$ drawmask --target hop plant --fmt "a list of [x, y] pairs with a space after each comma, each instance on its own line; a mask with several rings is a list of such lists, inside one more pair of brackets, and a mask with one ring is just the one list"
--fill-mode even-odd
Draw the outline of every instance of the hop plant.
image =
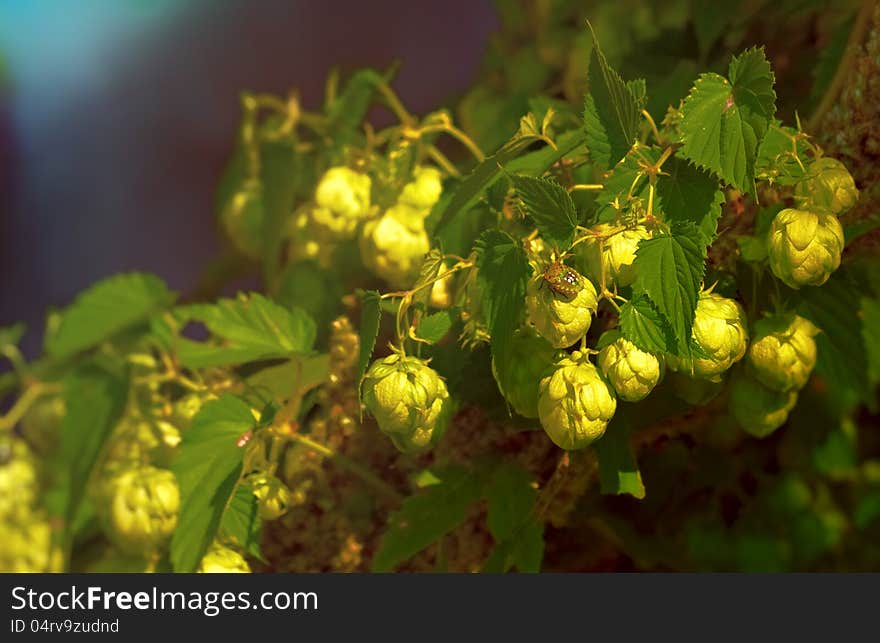
[[842, 228], [836, 217], [828, 211], [817, 210], [813, 211], [788, 208], [779, 212], [772, 221], [768, 242], [768, 255], [770, 268], [776, 277], [792, 288], [796, 289], [806, 285], [815, 286], [823, 285], [840, 264], [842, 251], [844, 246], [844, 236]]
[[853, 177], [844, 165], [836, 159], [829, 157], [820, 157], [810, 164], [806, 177], [796, 185], [796, 196], [802, 208], [809, 210], [827, 210], [834, 214], [839, 214], [853, 207], [858, 199], [858, 192]]
[[410, 206], [399, 204], [392, 207], [381, 218], [369, 222], [364, 226], [360, 238], [360, 249], [363, 262], [373, 273], [382, 278], [395, 288], [404, 288], [411, 285], [417, 277], [423, 257], [431, 247], [420, 214]]
[[740, 370], [731, 377], [729, 404], [730, 412], [744, 430], [752, 436], [761, 438], [769, 435], [785, 423], [791, 410], [797, 402], [797, 395], [796, 391], [779, 392], [769, 389]]
[[60, 439], [60, 431], [66, 409], [64, 398], [60, 396], [47, 396], [39, 399], [28, 411], [22, 419], [21, 425], [22, 435], [38, 454], [46, 455], [52, 453], [56, 448]]
[[587, 354], [576, 351], [556, 362], [539, 384], [538, 415], [544, 430], [556, 445], [567, 450], [577, 450], [587, 446], [603, 435], [608, 423], [615, 413], [617, 402], [613, 389], [596, 367], [589, 360]]
[[215, 542], [211, 546], [206, 553], [203, 558], [198, 569], [198, 573], [251, 573], [251, 569], [246, 559], [238, 552], [226, 546]]
[[342, 240], [353, 238], [357, 227], [361, 220], [370, 213], [370, 200], [371, 180], [369, 176], [343, 166], [336, 166], [327, 170], [318, 183], [315, 193], [315, 206], [311, 211], [312, 220], [316, 226], [316, 232], [332, 239]]
[[452, 413], [452, 405], [444, 380], [423, 359], [395, 354], [375, 361], [368, 370], [363, 381], [363, 400], [366, 407], [376, 420], [381, 431], [389, 436], [398, 449], [405, 452], [423, 450], [433, 445], [441, 436], [445, 430]]
[[571, 269], [578, 282], [579, 290], [572, 296], [555, 291], [542, 273], [536, 274], [528, 281], [525, 302], [528, 318], [540, 334], [555, 348], [562, 348], [570, 346], [585, 335], [589, 329], [598, 305], [596, 289], [590, 281]]
[[579, 245], [578, 255], [582, 269], [595, 283], [601, 283], [603, 264], [605, 269], [606, 283], [624, 287], [631, 285], [635, 280], [636, 275], [633, 264], [640, 240], [651, 238], [651, 233], [643, 226], [628, 228], [615, 233], [611, 232], [618, 226], [603, 223], [592, 227], [593, 238]]
[[550, 344], [533, 330], [527, 327], [516, 331], [511, 338], [509, 364], [506, 369], [500, 370], [496, 368], [496, 361], [492, 361], [492, 371], [501, 392], [516, 412], [527, 418], [538, 418], [538, 384], [543, 373], [552, 362], [556, 351]]
[[0, 520], [7, 518], [14, 519], [22, 513], [27, 513], [39, 494], [39, 480], [36, 460], [27, 445], [21, 440], [16, 440], [5, 436], [0, 442]]
[[602, 347], [596, 359], [600, 369], [622, 400], [634, 402], [644, 399], [653, 389], [663, 376], [665, 365], [663, 360], [652, 354], [641, 350], [625, 338], [617, 331], [607, 331], [599, 340], [598, 346]]
[[422, 166], [415, 169], [413, 173], [413, 180], [405, 185], [398, 199], [399, 204], [406, 205], [421, 211], [429, 211], [439, 199], [442, 191], [441, 173], [435, 167]]
[[47, 516], [42, 512], [30, 512], [13, 521], [0, 521], [0, 557], [0, 573], [36, 573], [57, 572], [62, 570], [62, 551], [52, 543], [52, 529]]
[[108, 488], [105, 492], [107, 501], [103, 508], [105, 529], [109, 537], [125, 552], [142, 554], [157, 550], [162, 546], [175, 528], [180, 504], [179, 488], [172, 472], [150, 466], [130, 468], [109, 481]]
[[742, 306], [736, 301], [711, 292], [703, 292], [700, 296], [696, 309], [692, 332], [692, 337], [697, 349], [705, 356], [690, 358], [667, 356], [667, 364], [672, 370], [679, 371], [697, 378], [716, 380], [735, 363], [745, 355], [748, 339], [746, 316]]
[[248, 476], [248, 481], [257, 500], [260, 517], [265, 520], [274, 520], [284, 515], [290, 506], [291, 502], [291, 493], [287, 486], [275, 476], [260, 473]]
[[753, 336], [746, 359], [750, 374], [764, 386], [774, 391], [783, 392], [801, 389], [807, 382], [816, 362], [816, 346], [814, 338], [819, 331], [811, 322], [796, 314], [791, 313], [766, 317], [754, 323]]

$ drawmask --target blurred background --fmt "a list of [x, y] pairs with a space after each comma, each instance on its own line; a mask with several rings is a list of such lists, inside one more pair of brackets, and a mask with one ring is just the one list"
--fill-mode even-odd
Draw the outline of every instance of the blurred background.
[[417, 114], [450, 101], [475, 81], [489, 33], [499, 26], [490, 1], [450, 0], [435, 3], [382, 0], [373, 2], [335, 1], [84, 0], [73, 7], [48, 0], [0, 0], [0, 326], [24, 320], [30, 329], [22, 347], [30, 357], [38, 353], [46, 307], [64, 305], [90, 283], [119, 270], [145, 270], [157, 274], [180, 292], [192, 287], [202, 266], [217, 253], [222, 240], [216, 230], [213, 202], [215, 186], [232, 147], [239, 115], [238, 95], [242, 90], [281, 93], [298, 86], [307, 109], [321, 104], [327, 72], [335, 65], [345, 72], [362, 67], [386, 68], [395, 61], [403, 61], [394, 86]]

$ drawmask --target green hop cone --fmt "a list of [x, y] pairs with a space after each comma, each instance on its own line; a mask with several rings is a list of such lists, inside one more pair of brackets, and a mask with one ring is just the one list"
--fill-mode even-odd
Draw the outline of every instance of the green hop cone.
[[781, 211], [773, 219], [768, 238], [768, 255], [770, 267], [775, 276], [790, 287], [795, 289], [805, 286], [821, 286], [840, 265], [842, 251], [844, 246], [844, 234], [840, 223], [833, 214], [823, 210], [811, 211], [788, 208]]
[[260, 473], [249, 477], [248, 481], [258, 502], [258, 509], [260, 516], [263, 520], [274, 520], [286, 514], [291, 504], [291, 493], [288, 487], [277, 477]]
[[242, 187], [230, 197], [220, 210], [220, 222], [228, 237], [239, 252], [252, 259], [260, 259], [262, 252], [263, 239], [262, 234], [264, 215], [261, 187], [257, 181], [245, 181]]
[[664, 360], [652, 354], [641, 350], [625, 338], [617, 331], [608, 331], [600, 337], [598, 345], [602, 347], [597, 358], [598, 366], [621, 399], [630, 402], [640, 401], [649, 394], [662, 378], [665, 368]]
[[48, 517], [42, 512], [30, 512], [11, 521], [7, 520], [0, 521], [0, 573], [32, 573], [61, 572], [63, 568], [63, 558], [60, 548], [53, 545], [52, 528]]
[[215, 542], [211, 546], [205, 554], [196, 573], [251, 573], [251, 569], [245, 558], [238, 552], [230, 548]]
[[40, 489], [39, 473], [36, 459], [26, 443], [22, 440], [13, 438], [9, 436], [1, 436], [0, 441], [0, 521], [7, 519], [15, 520], [18, 516], [28, 513], [37, 499]]
[[398, 449], [405, 452], [414, 452], [429, 448], [439, 439], [445, 430], [452, 414], [452, 405], [445, 382], [426, 362], [417, 358], [393, 354], [387, 357], [374, 361], [365, 376], [363, 383], [363, 400], [366, 408], [376, 420], [381, 431], [389, 436]]
[[369, 222], [363, 227], [360, 237], [360, 251], [363, 262], [374, 274], [388, 282], [394, 288], [406, 288], [411, 286], [417, 278], [423, 258], [430, 248], [429, 240], [420, 215], [408, 206], [398, 204], [389, 209], [381, 218]]
[[337, 166], [327, 170], [319, 181], [315, 193], [315, 204], [311, 211], [311, 218], [315, 225], [315, 233], [326, 238], [340, 240], [353, 238], [358, 224], [370, 213], [370, 200], [371, 180], [369, 176], [343, 166]]
[[549, 343], [528, 327], [515, 332], [511, 339], [508, 366], [500, 371], [496, 367], [496, 361], [492, 360], [492, 372], [504, 397], [517, 413], [527, 418], [538, 418], [538, 384], [542, 375], [553, 360], [556, 351]]
[[753, 336], [746, 359], [750, 374], [767, 388], [780, 392], [801, 389], [807, 382], [816, 363], [817, 351], [814, 337], [819, 331], [811, 322], [794, 313], [765, 317], [754, 324]]
[[744, 356], [748, 341], [747, 325], [745, 313], [741, 305], [736, 301], [711, 292], [702, 292], [696, 308], [692, 332], [692, 337], [697, 348], [704, 356], [685, 358], [668, 355], [667, 364], [671, 370], [682, 372], [693, 377], [717, 381], [723, 373]]
[[836, 159], [828, 157], [822, 157], [817, 159], [809, 166], [806, 177], [796, 185], [796, 195], [801, 207], [811, 210], [818, 209], [825, 209], [834, 214], [839, 214], [853, 207], [858, 199], [858, 192], [852, 176], [844, 165]]
[[178, 484], [172, 472], [150, 466], [131, 468], [110, 480], [106, 492], [107, 506], [103, 507], [105, 530], [112, 541], [127, 553], [147, 553], [159, 549], [171, 534], [177, 523], [180, 500]]
[[405, 185], [398, 199], [398, 203], [423, 211], [429, 211], [438, 201], [442, 191], [441, 173], [436, 168], [424, 166], [415, 169], [413, 173], [413, 180]]
[[797, 392], [791, 391], [781, 393], [767, 388], [740, 370], [732, 376], [730, 386], [729, 409], [731, 413], [743, 429], [752, 436], [762, 438], [769, 435], [785, 423], [791, 410], [797, 402]]
[[556, 362], [540, 382], [539, 388], [538, 415], [544, 429], [552, 441], [561, 448], [571, 450], [584, 448], [602, 436], [616, 409], [617, 402], [613, 389], [597, 368], [590, 363], [586, 354], [576, 351]]
[[23, 417], [21, 423], [22, 436], [29, 442], [40, 455], [47, 455], [55, 451], [61, 438], [61, 428], [66, 410], [64, 398], [60, 396], [48, 396], [38, 399]]
[[572, 297], [554, 291], [546, 281], [540, 271], [528, 281], [525, 302], [529, 320], [543, 337], [555, 348], [566, 348], [582, 338], [590, 328], [592, 317], [598, 306], [598, 299], [595, 287], [589, 280], [576, 273], [581, 283], [581, 289]]
[[635, 280], [636, 275], [633, 264], [640, 240], [652, 238], [650, 233], [643, 225], [610, 234], [617, 226], [610, 224], [598, 224], [591, 229], [596, 236], [580, 245], [577, 252], [580, 261], [579, 266], [594, 282], [601, 283], [603, 262], [605, 266], [606, 285], [615, 284], [620, 287], [630, 286]]
[[720, 377], [714, 381], [698, 378], [694, 378], [682, 373], [677, 372], [673, 372], [668, 375], [668, 381], [671, 383], [673, 392], [675, 396], [692, 406], [702, 406], [717, 396], [723, 388], [724, 383]]

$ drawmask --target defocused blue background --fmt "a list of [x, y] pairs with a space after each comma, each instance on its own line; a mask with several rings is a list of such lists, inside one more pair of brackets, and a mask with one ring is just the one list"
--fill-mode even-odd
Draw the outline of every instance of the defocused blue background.
[[307, 106], [319, 105], [329, 68], [386, 67], [398, 58], [403, 64], [394, 85], [412, 111], [422, 113], [452, 99], [475, 79], [487, 36], [498, 24], [488, 1], [446, 0], [442, 2], [277, 0], [87, 0], [71, 3], [44, 0], [0, 0], [0, 326], [24, 319], [30, 328], [24, 347], [30, 355], [38, 350], [45, 308], [67, 304], [77, 292], [102, 277], [121, 270], [148, 270], [161, 276], [177, 291], [191, 288], [200, 269], [220, 248], [212, 210], [214, 187], [233, 142], [238, 118], [238, 94], [242, 89], [281, 93], [298, 86]]

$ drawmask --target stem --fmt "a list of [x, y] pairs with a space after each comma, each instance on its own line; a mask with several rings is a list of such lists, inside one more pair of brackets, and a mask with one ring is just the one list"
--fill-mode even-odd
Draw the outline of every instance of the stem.
[[458, 170], [446, 156], [438, 149], [432, 145], [427, 146], [427, 152], [432, 159], [436, 162], [449, 174], [456, 177], [460, 176], [460, 172]]
[[831, 108], [841, 92], [848, 74], [856, 58], [858, 46], [862, 41], [867, 31], [876, 4], [874, 0], [864, 0], [858, 14], [847, 42], [844, 55], [839, 64], [831, 83], [826, 90], [819, 104], [807, 124], [807, 131], [813, 131], [817, 130], [822, 119]]
[[29, 387], [19, 398], [6, 415], [0, 417], [0, 432], [11, 431], [27, 412], [34, 403], [43, 395], [56, 389], [57, 387], [40, 383], [38, 382]]
[[418, 135], [436, 132], [443, 132], [452, 136], [461, 142], [479, 162], [485, 160], [485, 155], [482, 151], [470, 137], [461, 130], [450, 123], [439, 123], [441, 124], [431, 125], [418, 129]]
[[409, 125], [413, 123], [415, 119], [408, 111], [394, 91], [387, 84], [383, 83], [377, 87], [384, 98], [389, 108], [397, 117], [403, 123]]
[[299, 443], [334, 461], [338, 466], [349, 471], [368, 483], [389, 500], [399, 505], [403, 500], [403, 496], [391, 486], [368, 469], [350, 459], [331, 448], [314, 441], [307, 437], [295, 433], [290, 436], [291, 440]]
[[650, 125], [655, 138], [658, 144], [662, 145], [662, 139], [660, 135], [656, 124], [650, 113], [646, 109], [642, 109], [641, 113], [646, 119]]
[[568, 191], [577, 191], [581, 190], [600, 191], [604, 189], [604, 185], [600, 184], [575, 184], [570, 187]]

